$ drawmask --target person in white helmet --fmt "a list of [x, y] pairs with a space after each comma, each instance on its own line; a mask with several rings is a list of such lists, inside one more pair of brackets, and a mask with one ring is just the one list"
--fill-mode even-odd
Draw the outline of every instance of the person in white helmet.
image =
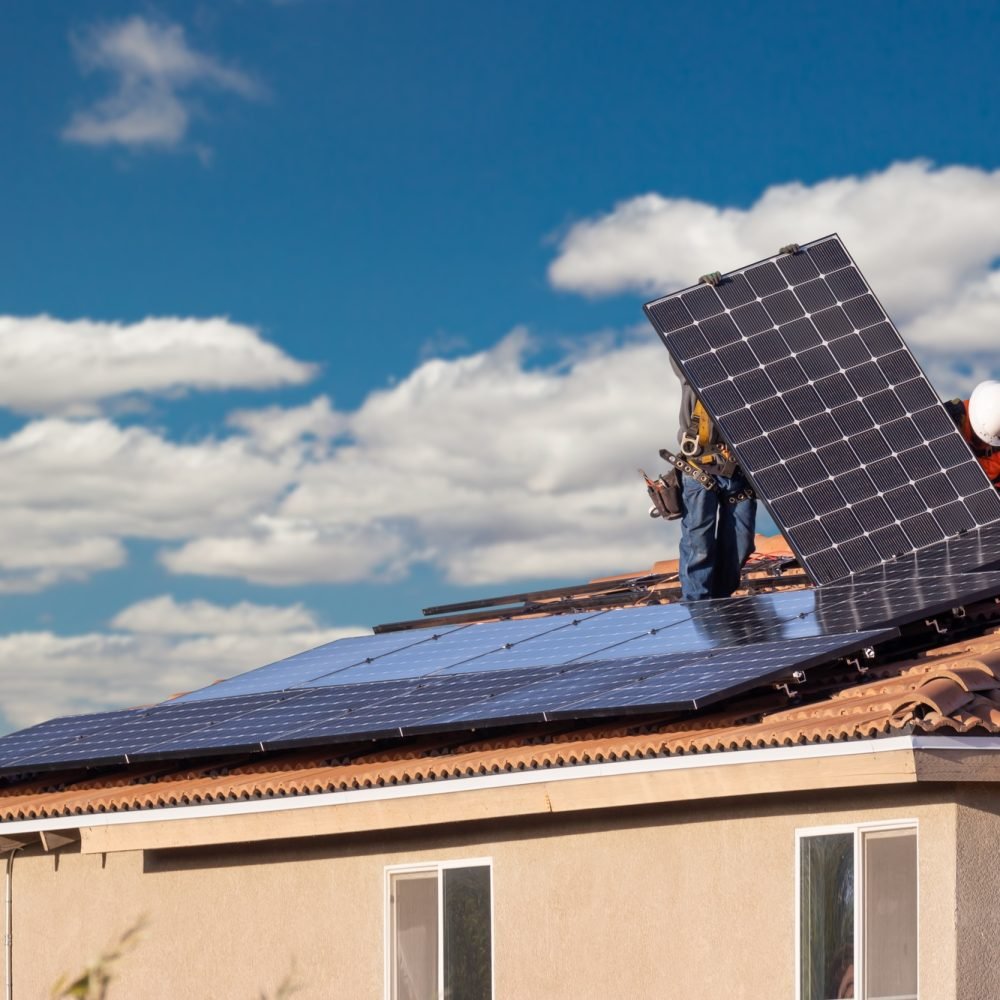
[[1000, 381], [988, 380], [976, 386], [968, 400], [956, 399], [944, 404], [987, 475], [996, 487], [1000, 490]]

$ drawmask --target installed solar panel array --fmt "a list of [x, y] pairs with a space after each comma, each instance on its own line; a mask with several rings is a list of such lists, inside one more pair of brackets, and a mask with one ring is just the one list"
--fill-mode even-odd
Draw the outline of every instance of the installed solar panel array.
[[[54, 720], [0, 740], [0, 769], [6, 773], [71, 765], [93, 766], [166, 757], [259, 750], [613, 713], [691, 710], [896, 635], [892, 626], [863, 627], [870, 613], [882, 619], [884, 608], [866, 609], [849, 590], [826, 592], [787, 592], [693, 606], [677, 604], [482, 624], [435, 633], [420, 631], [342, 640], [152, 708]], [[914, 595], [899, 592], [900, 613]], [[956, 603], [950, 592], [942, 597], [942, 607]]]
[[[1000, 592], [1000, 573], [987, 571], [945, 575], [898, 573], [820, 588], [685, 605], [678, 604], [474, 625], [435, 633], [420, 631], [344, 639], [151, 708], [56, 719], [0, 740], [0, 772], [13, 773], [67, 766], [96, 766], [155, 759], [278, 749], [565, 718], [695, 709], [893, 637], [899, 626]], [[1000, 561], [1000, 529], [962, 540], [963, 551], [951, 550], [967, 571]], [[927, 550], [928, 569], [949, 556]]]
[[646, 313], [718, 426], [813, 580], [818, 583], [835, 581], [1000, 518], [1000, 499], [838, 237], [831, 236], [725, 276], [718, 288], [702, 284], [648, 303]]

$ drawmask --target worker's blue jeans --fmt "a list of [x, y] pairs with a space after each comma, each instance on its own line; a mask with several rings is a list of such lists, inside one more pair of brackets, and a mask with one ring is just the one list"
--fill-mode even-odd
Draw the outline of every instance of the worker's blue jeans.
[[682, 476], [683, 515], [680, 548], [680, 578], [683, 600], [693, 601], [730, 596], [739, 586], [742, 567], [754, 549], [756, 500], [748, 499], [735, 504], [729, 503], [729, 498], [746, 489], [748, 485], [743, 476], [731, 477], [716, 476], [717, 490], [707, 490], [690, 476]]

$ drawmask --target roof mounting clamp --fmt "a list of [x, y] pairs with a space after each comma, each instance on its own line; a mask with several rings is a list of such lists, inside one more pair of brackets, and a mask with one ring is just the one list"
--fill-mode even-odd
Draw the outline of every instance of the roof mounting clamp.
[[798, 692], [791, 689], [791, 684], [801, 684], [805, 682], [806, 678], [805, 671], [797, 670], [790, 675], [788, 681], [773, 684], [774, 690], [783, 691], [789, 699], [795, 699], [799, 697]]
[[964, 606], [960, 606], [951, 609], [951, 614], [957, 619], [964, 619], [966, 616], [966, 610]]
[[938, 634], [946, 634], [948, 631], [947, 627], [941, 625], [937, 619], [933, 618], [934, 619], [926, 619], [925, 624], [934, 628]]
[[847, 665], [854, 667], [858, 674], [864, 676], [869, 672], [869, 666], [862, 664], [862, 663], [859, 657], [851, 657], [846, 660]]

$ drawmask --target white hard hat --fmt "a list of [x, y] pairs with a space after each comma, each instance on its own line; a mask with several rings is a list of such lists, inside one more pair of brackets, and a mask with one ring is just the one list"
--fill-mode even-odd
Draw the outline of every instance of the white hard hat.
[[987, 380], [976, 386], [970, 398], [968, 412], [971, 429], [977, 437], [990, 446], [1000, 447], [1000, 382], [993, 380]]

